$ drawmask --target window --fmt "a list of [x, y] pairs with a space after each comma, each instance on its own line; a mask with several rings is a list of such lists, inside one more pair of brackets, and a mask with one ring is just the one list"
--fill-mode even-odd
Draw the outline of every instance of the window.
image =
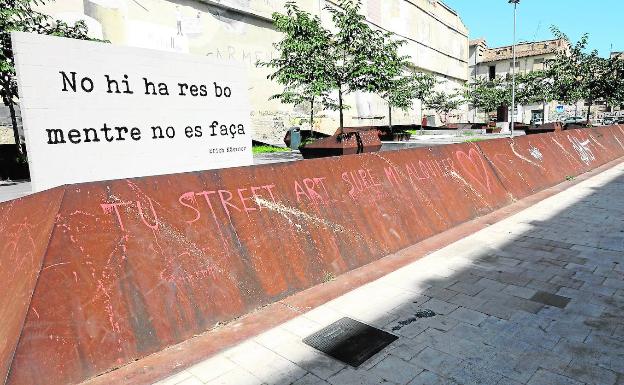
[[542, 70], [545, 68], [544, 65], [544, 59], [542, 58], [538, 58], [540, 59], [535, 59], [533, 65], [533, 71]]
[[496, 67], [495, 65], [493, 66], [489, 66], [489, 79], [490, 81], [495, 79], [496, 75]]

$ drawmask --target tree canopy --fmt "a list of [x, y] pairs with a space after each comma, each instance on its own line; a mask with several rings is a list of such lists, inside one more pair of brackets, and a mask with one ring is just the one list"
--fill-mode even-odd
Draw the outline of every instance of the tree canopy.
[[11, 41], [11, 32], [21, 31], [79, 39], [89, 39], [87, 26], [82, 20], [71, 26], [62, 21], [54, 19], [47, 15], [33, 9], [33, 7], [44, 4], [46, 0], [0, 0], [0, 97], [4, 105], [8, 106], [11, 116], [15, 142], [20, 153], [23, 151], [18, 131], [16, 115], [14, 104], [16, 103], [18, 96], [17, 82], [15, 76], [14, 58]]

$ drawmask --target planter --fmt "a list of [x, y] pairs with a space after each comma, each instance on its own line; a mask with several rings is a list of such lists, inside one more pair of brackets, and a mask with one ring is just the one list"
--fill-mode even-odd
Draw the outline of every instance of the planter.
[[304, 159], [308, 159], [364, 153], [376, 152], [380, 150], [382, 145], [378, 132], [374, 130], [363, 131], [350, 129], [345, 129], [343, 134], [335, 134], [326, 138], [320, 139], [302, 146], [299, 148]]
[[404, 141], [409, 141], [411, 137], [411, 134], [407, 132], [396, 132], [396, 131], [391, 133], [389, 132], [383, 132], [380, 136], [380, 140], [385, 141], [399, 142]]

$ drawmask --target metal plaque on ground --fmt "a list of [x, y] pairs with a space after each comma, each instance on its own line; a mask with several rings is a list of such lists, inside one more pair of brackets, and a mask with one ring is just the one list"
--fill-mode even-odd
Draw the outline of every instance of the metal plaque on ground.
[[337, 321], [304, 339], [304, 343], [336, 359], [354, 367], [357, 367], [366, 361], [398, 338], [397, 336], [346, 317]]

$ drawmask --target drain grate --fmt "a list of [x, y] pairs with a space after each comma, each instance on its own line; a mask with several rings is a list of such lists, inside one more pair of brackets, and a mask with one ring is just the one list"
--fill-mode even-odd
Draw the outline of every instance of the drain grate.
[[302, 342], [328, 355], [353, 367], [357, 367], [366, 361], [398, 338], [397, 336], [346, 317], [337, 321], [317, 332], [305, 338]]

